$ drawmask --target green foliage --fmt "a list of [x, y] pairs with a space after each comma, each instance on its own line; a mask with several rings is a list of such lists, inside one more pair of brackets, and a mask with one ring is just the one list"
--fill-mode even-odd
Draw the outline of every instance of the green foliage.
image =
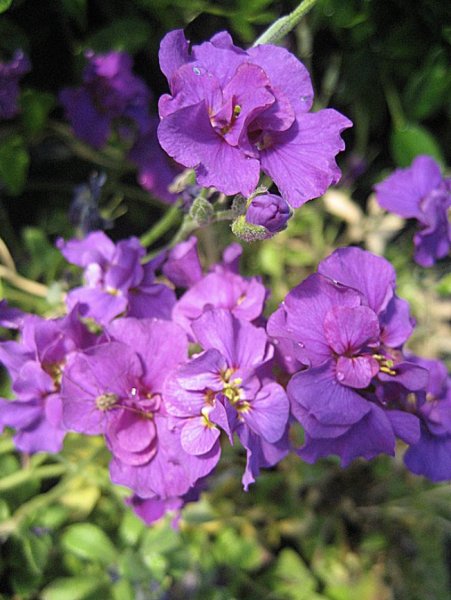
[[22, 136], [16, 134], [12, 134], [2, 141], [0, 148], [0, 180], [6, 187], [10, 194], [16, 196], [20, 194], [24, 188], [30, 161], [28, 151]]
[[12, 0], [0, 0], [0, 14], [4, 12], [9, 9], [12, 3]]

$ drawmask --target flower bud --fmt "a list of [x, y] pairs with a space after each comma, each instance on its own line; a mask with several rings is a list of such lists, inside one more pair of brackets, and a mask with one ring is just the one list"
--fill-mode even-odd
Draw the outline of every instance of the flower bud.
[[207, 225], [211, 222], [214, 214], [214, 210], [210, 202], [206, 199], [199, 195], [194, 201], [190, 209], [189, 214], [192, 219], [200, 226]]
[[279, 196], [272, 194], [265, 194], [254, 197], [247, 210], [246, 217], [246, 221], [251, 224], [263, 227], [272, 235], [286, 228], [287, 222], [292, 213], [290, 207], [286, 201]]

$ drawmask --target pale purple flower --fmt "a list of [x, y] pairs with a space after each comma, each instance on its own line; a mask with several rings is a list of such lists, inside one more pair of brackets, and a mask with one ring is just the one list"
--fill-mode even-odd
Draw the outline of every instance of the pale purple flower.
[[19, 86], [19, 81], [24, 75], [30, 71], [31, 67], [30, 61], [21, 50], [16, 50], [10, 61], [6, 62], [0, 62], [0, 119], [12, 119], [18, 114], [18, 103], [20, 91]]
[[185, 452], [180, 442], [180, 432], [168, 419], [163, 391], [165, 380], [179, 364], [187, 359], [187, 339], [183, 331], [175, 324], [155, 319], [137, 319], [127, 318], [114, 321], [106, 330], [105, 342], [86, 352], [73, 355], [69, 359], [64, 373], [62, 385], [63, 405], [63, 420], [68, 429], [91, 435], [104, 434], [107, 444], [113, 455], [110, 471], [113, 482], [130, 487], [139, 497], [166, 500], [185, 495], [197, 480], [213, 470], [217, 460], [216, 456], [208, 454], [202, 457], [195, 457]]
[[267, 295], [267, 291], [259, 277], [245, 278], [238, 274], [238, 264], [242, 249], [239, 244], [233, 244], [224, 251], [222, 263], [213, 266], [211, 271], [199, 280], [198, 275], [198, 267], [196, 267], [195, 283], [187, 290], [177, 302], [173, 310], [172, 316], [173, 320], [181, 325], [189, 333], [191, 322], [199, 317], [208, 308], [222, 308], [231, 311], [236, 317], [249, 321], [256, 321], [261, 317]]
[[286, 228], [289, 219], [292, 213], [290, 207], [286, 201], [279, 196], [272, 194], [263, 194], [253, 198], [246, 212], [246, 221], [252, 224], [265, 227], [270, 235], [274, 234], [281, 231]]
[[405, 218], [413, 218], [419, 222], [420, 229], [414, 236], [415, 253], [414, 258], [417, 263], [424, 267], [430, 267], [439, 259], [447, 255], [451, 246], [451, 226], [448, 215], [451, 205], [451, 179], [442, 177], [439, 165], [430, 156], [418, 156], [407, 169], [398, 169], [382, 182], [375, 187], [377, 200], [382, 207]]
[[124, 314], [135, 317], [153, 317], [169, 319], [175, 300], [174, 291], [162, 284], [155, 283], [155, 271], [152, 263], [140, 264], [145, 254], [145, 250], [136, 237], [114, 243], [102, 231], [91, 232], [85, 239], [65, 242], [60, 239], [57, 244], [63, 255], [68, 261], [83, 268], [84, 286], [76, 288], [68, 292], [66, 300], [69, 309], [78, 304], [84, 316], [92, 318], [102, 325], [109, 323], [113, 318]]
[[379, 387], [396, 382], [408, 390], [424, 389], [428, 376], [425, 370], [405, 360], [399, 349], [413, 330], [406, 304], [395, 295], [395, 273], [388, 261], [357, 248], [344, 248], [336, 251], [319, 265], [318, 273], [309, 277], [289, 293], [279, 309], [269, 319], [267, 333], [285, 343], [285, 350], [302, 370], [292, 377], [287, 389], [293, 414], [306, 429], [305, 445], [298, 451], [301, 457], [310, 462], [329, 454], [338, 454], [345, 465], [360, 455], [368, 459], [382, 453], [394, 454], [395, 435], [409, 442], [416, 441], [419, 435], [418, 418], [403, 411], [396, 403], [387, 406], [380, 402], [377, 393]]
[[137, 132], [146, 132], [150, 125], [149, 112], [150, 92], [145, 83], [132, 73], [132, 59], [127, 53], [114, 51], [104, 54], [97, 54], [90, 51], [85, 53], [87, 64], [83, 72], [83, 85], [78, 88], [67, 88], [62, 90], [60, 94], [60, 100], [65, 108], [66, 116], [70, 122], [77, 137], [96, 148], [100, 148], [105, 145], [111, 133], [113, 124], [121, 125], [120, 134], [126, 138], [133, 134], [130, 127]]
[[62, 447], [65, 430], [61, 422], [61, 410], [60, 381], [69, 355], [79, 349], [89, 347], [95, 343], [95, 339], [79, 321], [78, 309], [74, 309], [69, 315], [63, 318], [47, 320], [33, 315], [24, 316], [19, 341], [9, 341], [0, 343], [0, 361], [7, 369], [12, 380], [12, 389], [15, 395], [15, 400], [0, 399], [0, 425], [12, 427], [16, 430], [14, 441], [17, 448], [22, 451], [31, 453], [39, 451], [58, 452]]
[[[235, 432], [247, 450], [248, 462], [243, 481], [246, 489], [258, 473], [260, 467], [273, 465], [288, 451], [286, 435], [289, 409], [288, 400], [282, 387], [273, 380], [268, 372], [268, 364], [272, 357], [273, 349], [269, 344], [265, 331], [235, 317], [227, 310], [209, 310], [192, 323], [192, 328], [196, 341], [204, 351], [186, 364], [180, 366], [173, 376], [166, 381], [165, 394], [168, 412], [182, 422], [181, 443], [185, 451], [195, 456], [202, 456], [209, 452], [219, 456], [220, 450], [219, 439], [221, 430], [227, 434], [232, 443]], [[276, 443], [274, 451], [269, 448]]]
[[351, 126], [351, 122], [335, 110], [324, 109], [314, 113], [309, 113], [313, 100], [313, 91], [309, 75], [304, 65], [285, 49], [271, 45], [261, 45], [245, 51], [235, 46], [227, 32], [217, 33], [210, 41], [190, 47], [181, 29], [168, 33], [162, 41], [160, 49], [160, 65], [169, 82], [170, 93], [160, 97], [159, 108], [161, 120], [157, 135], [164, 150], [179, 163], [196, 170], [198, 184], [205, 186], [213, 186], [227, 195], [238, 193], [249, 196], [257, 186], [261, 170], [272, 178], [284, 198], [292, 207], [299, 207], [308, 200], [318, 197], [332, 184], [339, 180], [340, 172], [335, 162], [335, 155], [345, 147], [339, 133]]

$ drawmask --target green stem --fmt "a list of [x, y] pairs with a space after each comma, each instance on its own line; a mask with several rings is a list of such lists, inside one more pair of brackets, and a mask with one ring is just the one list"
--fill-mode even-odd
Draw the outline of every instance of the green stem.
[[180, 219], [181, 213], [179, 204], [177, 203], [170, 208], [163, 216], [160, 220], [159, 220], [145, 233], [140, 238], [141, 244], [146, 247], [151, 245], [173, 227]]
[[66, 472], [66, 466], [61, 464], [57, 464], [55, 465], [48, 465], [33, 469], [26, 469], [18, 471], [1, 479], [0, 480], [0, 493], [20, 485], [31, 479], [35, 480], [39, 480], [58, 477]]
[[254, 46], [265, 44], [275, 43], [279, 41], [294, 28], [300, 21], [313, 7], [316, 4], [317, 0], [303, 0], [297, 8], [288, 15], [280, 18], [274, 23], [255, 41]]
[[386, 100], [392, 121], [395, 129], [402, 129], [406, 124], [406, 120], [399, 96], [396, 90], [390, 81], [389, 81], [384, 77], [382, 78], [385, 95]]
[[123, 169], [124, 161], [119, 153], [113, 152], [111, 148], [108, 155], [106, 151], [101, 152], [95, 150], [86, 144], [77, 139], [66, 125], [56, 122], [52, 122], [50, 125], [50, 129], [53, 134], [57, 135], [70, 147], [74, 154], [85, 160], [92, 162], [107, 169], [118, 171]]
[[0, 454], [1, 454], [13, 451], [15, 447], [13, 440], [10, 438], [5, 438], [0, 440]]

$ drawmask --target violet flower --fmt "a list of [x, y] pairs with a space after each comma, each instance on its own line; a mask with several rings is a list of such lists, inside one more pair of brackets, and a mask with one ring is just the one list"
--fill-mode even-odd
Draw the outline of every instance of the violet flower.
[[97, 54], [90, 51], [85, 53], [87, 64], [83, 72], [83, 85], [78, 88], [68, 88], [61, 90], [60, 99], [65, 109], [66, 115], [78, 137], [95, 148], [100, 148], [105, 145], [111, 132], [113, 123], [120, 120], [122, 137], [130, 137], [130, 124], [137, 131], [142, 132], [147, 131], [150, 125], [149, 116], [149, 103], [151, 95], [149, 90], [143, 81], [132, 73], [132, 59], [127, 53], [114, 51], [104, 54]]
[[56, 243], [66, 260], [84, 269], [84, 286], [73, 289], [67, 294], [66, 301], [69, 310], [78, 303], [84, 316], [90, 317], [104, 326], [120, 314], [137, 317], [152, 317], [169, 319], [175, 300], [175, 293], [165, 285], [156, 283], [153, 263], [141, 264], [141, 260], [145, 254], [145, 250], [136, 237], [114, 243], [101, 231], [91, 232], [84, 240], [72, 240], [65, 242], [61, 239]]
[[[245, 278], [238, 274], [238, 263], [242, 250], [240, 244], [233, 244], [224, 251], [222, 263], [213, 266], [211, 272], [199, 279], [196, 266], [196, 281], [181, 297], [174, 306], [172, 316], [173, 320], [179, 324], [190, 334], [192, 321], [200, 317], [206, 308], [222, 308], [231, 311], [236, 317], [249, 321], [255, 321], [261, 317], [267, 295], [267, 291], [259, 277]], [[194, 263], [195, 259], [191, 259]]]
[[0, 343], [0, 361], [7, 369], [12, 380], [12, 389], [16, 396], [15, 400], [0, 399], [0, 425], [12, 427], [17, 431], [13, 441], [20, 451], [32, 453], [40, 451], [57, 452], [61, 449], [65, 431], [61, 421], [62, 411], [60, 384], [66, 361], [72, 352], [94, 345], [95, 339], [79, 321], [78, 310], [74, 309], [70, 314], [63, 318], [47, 320], [33, 315], [24, 316], [21, 326], [21, 333], [19, 341], [8, 341]]
[[187, 339], [183, 331], [175, 324], [155, 319], [137, 319], [128, 318], [115, 320], [106, 331], [105, 342], [92, 349], [71, 356], [64, 372], [62, 385], [63, 405], [63, 420], [68, 429], [89, 435], [104, 434], [107, 444], [113, 455], [110, 471], [113, 482], [130, 487], [140, 498], [153, 498], [157, 500], [166, 500], [182, 496], [194, 485], [197, 480], [210, 472], [216, 464], [218, 458], [212, 453], [198, 458], [186, 453], [180, 443], [180, 433], [168, 418], [163, 390], [165, 381], [179, 364], [187, 359]]
[[292, 207], [298, 207], [310, 199], [318, 197], [332, 184], [339, 180], [340, 172], [335, 162], [335, 155], [345, 147], [339, 133], [352, 125], [350, 121], [335, 110], [324, 109], [314, 113], [309, 113], [313, 100], [313, 91], [309, 75], [304, 65], [285, 49], [271, 45], [261, 45], [245, 51], [235, 46], [228, 32], [217, 33], [210, 41], [190, 47], [181, 29], [168, 33], [162, 41], [160, 49], [160, 66], [168, 80], [171, 93], [161, 97], [159, 103], [161, 122], [157, 133], [163, 149], [179, 163], [196, 170], [198, 184], [205, 186], [213, 186], [227, 195], [238, 193], [249, 196], [257, 186], [261, 170], [272, 178], [284, 198]]
[[430, 267], [439, 259], [447, 255], [451, 246], [451, 226], [449, 222], [448, 213], [451, 207], [451, 179], [442, 177], [439, 166], [430, 156], [418, 156], [407, 169], [398, 169], [386, 179], [375, 187], [377, 200], [382, 207], [405, 218], [412, 218], [418, 221], [420, 229], [414, 236], [415, 253], [414, 258], [417, 263], [424, 267]]
[[419, 416], [421, 423], [421, 436], [419, 440], [411, 445], [404, 456], [405, 464], [413, 473], [424, 476], [435, 482], [451, 480], [451, 379], [444, 364], [437, 360], [430, 360], [411, 356], [411, 360], [427, 370], [429, 374], [429, 380], [425, 391], [407, 395], [405, 399], [407, 409]]
[[410, 334], [412, 327], [406, 304], [395, 295], [395, 272], [387, 261], [357, 248], [344, 248], [336, 251], [319, 265], [319, 273], [309, 277], [289, 293], [279, 309], [268, 320], [268, 334], [286, 342], [286, 349], [303, 369], [292, 377], [287, 389], [293, 413], [305, 428], [306, 434], [305, 444], [297, 453], [309, 462], [330, 454], [338, 454], [345, 466], [359, 455], [369, 459], [380, 453], [394, 454], [396, 436], [409, 442], [417, 441], [419, 434], [419, 423], [417, 417], [404, 411], [397, 405], [386, 406], [379, 402], [377, 392], [378, 387], [396, 382], [406, 389], [415, 391], [424, 388], [428, 377], [425, 370], [405, 360], [399, 348]]
[[254, 481], [260, 467], [273, 465], [284, 456], [288, 449], [286, 437], [289, 407], [285, 391], [268, 374], [266, 369], [273, 353], [264, 330], [244, 321], [239, 320], [226, 310], [211, 310], [206, 312], [191, 325], [197, 342], [205, 351], [178, 368], [174, 375], [166, 381], [165, 394], [168, 412], [182, 422], [181, 445], [186, 452], [195, 456], [202, 456], [212, 451], [217, 456], [220, 452], [219, 437], [222, 429], [228, 436], [232, 444], [235, 432], [247, 450], [248, 459], [243, 481], [245, 488]]
[[18, 103], [20, 91], [19, 86], [19, 81], [24, 75], [30, 71], [31, 67], [30, 61], [21, 50], [16, 50], [13, 56], [9, 62], [0, 62], [0, 119], [13, 119], [18, 113]]

